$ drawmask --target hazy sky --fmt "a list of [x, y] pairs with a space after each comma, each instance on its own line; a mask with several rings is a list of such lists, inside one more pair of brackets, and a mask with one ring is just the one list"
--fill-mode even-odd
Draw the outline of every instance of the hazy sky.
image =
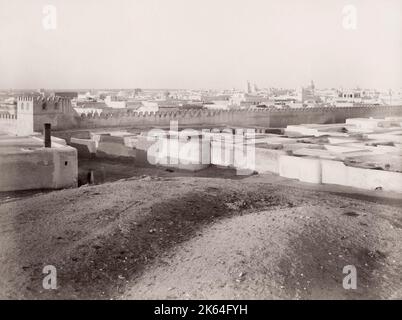
[[[313, 79], [318, 87], [402, 87], [402, 0], [325, 0], [92, 0], [46, 0], [0, 0], [0, 88], [215, 88], [244, 88], [247, 80], [257, 83], [261, 87], [293, 87], [304, 85]], [[43, 26], [43, 6], [54, 5], [57, 10], [57, 26], [55, 30], [46, 30]], [[357, 10], [356, 30], [343, 28], [343, 6], [353, 4]]]

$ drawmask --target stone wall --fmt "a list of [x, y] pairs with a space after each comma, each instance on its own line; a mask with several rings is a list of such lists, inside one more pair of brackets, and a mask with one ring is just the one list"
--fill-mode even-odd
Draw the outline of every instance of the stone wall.
[[396, 172], [347, 166], [341, 161], [321, 159], [308, 157], [279, 156], [279, 175], [283, 177], [299, 180], [299, 181], [320, 184], [333, 184], [369, 190], [374, 190], [378, 188], [387, 191], [402, 193], [402, 173]]
[[17, 120], [16, 116], [12, 115], [4, 114], [0, 114], [0, 132], [8, 133], [9, 134], [16, 135], [17, 133]]
[[358, 107], [339, 107], [317, 108], [302, 108], [282, 110], [276, 109], [248, 110], [193, 110], [173, 112], [129, 113], [125, 111], [118, 113], [108, 114], [104, 113], [98, 114], [82, 114], [77, 120], [76, 128], [83, 129], [104, 128], [108, 127], [153, 126], [169, 126], [170, 121], [174, 120], [179, 121], [179, 125], [187, 126], [190, 125], [218, 125], [239, 126], [243, 127], [252, 126], [275, 127], [282, 128], [292, 124], [315, 123], [319, 124], [342, 123], [348, 118], [371, 117], [402, 116], [402, 106], [360, 106]]
[[36, 189], [58, 189], [78, 186], [77, 185], [78, 166], [77, 161], [77, 152], [74, 148], [68, 147], [61, 148], [46, 148], [8, 153], [4, 152], [0, 154], [0, 191], [10, 191]]

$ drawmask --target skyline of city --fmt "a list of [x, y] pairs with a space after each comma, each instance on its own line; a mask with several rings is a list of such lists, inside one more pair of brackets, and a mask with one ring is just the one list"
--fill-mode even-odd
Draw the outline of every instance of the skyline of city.
[[71, 91], [79, 91], [81, 92], [91, 90], [97, 91], [108, 90], [116, 91], [119, 90], [134, 90], [138, 89], [156, 91], [170, 90], [181, 91], [214, 91], [219, 92], [228, 91], [241, 91], [248, 92], [247, 85], [249, 84], [259, 90], [255, 91], [264, 91], [272, 89], [289, 90], [296, 90], [308, 86], [313, 81], [316, 89], [321, 90], [369, 90], [386, 91], [393, 90], [398, 91], [402, 90], [402, 86], [393, 88], [387, 87], [382, 88], [376, 87], [365, 87], [358, 84], [354, 86], [346, 86], [342, 85], [338, 86], [322, 86], [313, 79], [311, 79], [306, 82], [293, 86], [264, 86], [252, 81], [244, 80], [242, 85], [229, 87], [215, 88], [208, 87], [196, 88], [186, 87], [188, 88], [172, 87], [146, 87], [142, 86], [128, 87], [59, 87], [37, 87], [15, 88], [11, 87], [7, 88], [0, 88], [0, 91], [38, 91], [42, 90], [51, 91], [58, 91], [62, 90]]
[[[244, 92], [248, 91], [242, 86], [235, 87], [211, 88], [207, 87], [201, 88], [190, 88], [162, 87], [143, 87], [139, 86], [133, 87], [62, 87], [45, 87], [7, 88], [0, 88], [0, 91], [9, 91], [24, 92], [45, 90], [50, 92], [57, 91], [77, 91], [81, 92], [88, 91], [117, 91], [121, 90], [123, 91], [127, 90], [127, 91], [139, 89], [143, 90], [158, 91], [170, 90], [173, 91], [207, 91], [226, 92], [234, 91], [238, 92], [242, 91]], [[364, 87], [359, 85], [353, 86], [333, 86], [323, 87], [316, 84], [316, 89], [321, 90], [375, 90], [381, 92], [397, 91], [398, 92], [402, 90], [402, 86], [393, 88], [386, 87], [382, 88], [374, 87]], [[291, 87], [293, 86], [260, 86], [258, 90], [262, 91], [271, 89], [286, 90], [293, 91], [293, 90], [305, 87], [306, 83]]]

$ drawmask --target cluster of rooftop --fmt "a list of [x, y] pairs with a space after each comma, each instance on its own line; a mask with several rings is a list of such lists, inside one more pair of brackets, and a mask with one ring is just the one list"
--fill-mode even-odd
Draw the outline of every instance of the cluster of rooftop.
[[71, 138], [71, 143], [81, 153], [103, 156], [132, 158], [136, 164], [149, 164], [173, 167], [190, 170], [199, 170], [211, 165], [235, 168], [242, 172], [274, 173], [284, 177], [311, 183], [334, 184], [365, 189], [402, 192], [402, 117], [389, 117], [384, 119], [362, 118], [347, 119], [346, 123], [322, 125], [315, 124], [289, 125], [279, 134], [268, 133], [270, 129], [260, 128], [229, 128], [194, 130], [155, 130], [133, 133], [122, 131], [96, 132], [92, 133], [90, 139]]
[[59, 189], [77, 186], [78, 166], [76, 149], [66, 145], [65, 140], [54, 137], [50, 138], [50, 145], [46, 146], [44, 142], [46, 138], [38, 133], [27, 136], [16, 136], [0, 132], [0, 191], [10, 191], [40, 189]]
[[295, 88], [262, 88], [247, 81], [246, 89], [208, 90], [160, 89], [117, 89], [57, 91], [52, 90], [26, 91], [0, 91], [0, 114], [16, 115], [17, 111], [17, 100], [19, 95], [26, 95], [44, 97], [61, 97], [70, 99], [74, 109], [78, 114], [97, 113], [115, 113], [127, 110], [131, 112], [173, 112], [185, 110], [227, 110], [276, 108], [274, 109], [329, 107], [349, 107], [363, 105], [402, 105], [402, 88], [391, 90], [385, 90], [354, 88], [317, 88], [312, 80], [308, 85]]

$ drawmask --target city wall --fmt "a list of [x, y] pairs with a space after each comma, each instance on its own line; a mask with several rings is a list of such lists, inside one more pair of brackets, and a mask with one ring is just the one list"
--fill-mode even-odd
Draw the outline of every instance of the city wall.
[[11, 134], [16, 134], [17, 130], [17, 119], [15, 115], [4, 114], [0, 114], [0, 131]]
[[110, 114], [103, 113], [99, 114], [83, 114], [77, 120], [77, 124], [76, 128], [83, 129], [88, 129], [112, 127], [122, 127], [139, 126], [144, 127], [151, 126], [169, 126], [170, 121], [174, 120], [178, 121], [180, 126], [197, 125], [218, 125], [239, 126], [243, 127], [252, 126], [258, 126], [278, 128], [283, 128], [292, 124], [315, 123], [320, 124], [341, 123], [345, 122], [347, 118], [370, 117], [402, 116], [402, 106], [361, 106], [357, 107], [338, 107], [316, 108], [304, 108], [280, 110], [278, 109], [244, 110], [195, 110], [173, 112], [129, 113], [125, 112]]

